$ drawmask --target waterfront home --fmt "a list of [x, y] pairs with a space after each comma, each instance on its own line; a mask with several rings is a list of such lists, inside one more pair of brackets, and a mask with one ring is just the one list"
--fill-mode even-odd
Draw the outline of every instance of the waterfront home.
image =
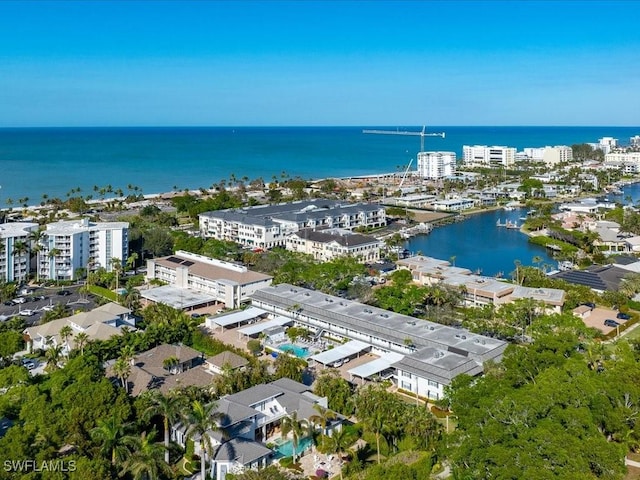
[[[200, 437], [193, 438], [196, 455], [205, 455], [210, 466], [210, 474], [218, 480], [226, 479], [227, 473], [239, 472], [249, 469], [257, 470], [266, 466], [277, 456], [282, 456], [277, 447], [273, 450], [267, 447], [267, 443], [281, 446], [288, 440], [281, 435], [281, 423], [284, 418], [295, 414], [298, 420], [310, 423], [321, 408], [327, 408], [327, 398], [316, 396], [310, 387], [287, 378], [282, 378], [273, 382], [257, 385], [234, 394], [222, 397], [217, 403], [215, 415], [218, 431], [207, 431], [212, 448], [212, 456], [200, 451]], [[171, 433], [172, 440], [185, 448], [189, 426], [183, 423], [178, 423], [172, 426]], [[327, 433], [341, 428], [342, 418], [338, 416], [327, 424]], [[300, 439], [300, 450], [305, 442]]]
[[374, 359], [368, 363], [376, 362], [376, 368], [369, 369], [366, 375], [369, 379], [390, 368], [397, 373], [392, 377], [395, 382], [403, 381], [413, 393], [433, 399], [442, 398], [446, 386], [459, 374], [477, 375], [482, 372], [482, 365], [486, 360], [500, 361], [507, 344], [503, 341], [475, 334], [463, 329], [459, 329], [370, 306], [365, 304], [286, 284], [280, 284], [257, 291], [252, 297], [252, 304], [310, 330], [317, 336], [324, 335], [347, 342], [326, 352], [314, 355], [310, 359], [329, 368], [333, 365], [341, 365], [345, 359], [364, 353], [370, 353], [382, 358], [391, 352], [402, 355], [402, 360], [393, 359], [388, 363]]
[[258, 289], [268, 286], [272, 280], [271, 276], [249, 270], [243, 266], [179, 250], [175, 254], [165, 257], [147, 260], [147, 280], [159, 280], [169, 284], [162, 287], [141, 291], [141, 296], [148, 301], [165, 303], [181, 309], [190, 309], [201, 306], [215, 304], [224, 304], [225, 308], [235, 309], [248, 302], [251, 294]]
[[587, 222], [585, 225], [588, 230], [597, 233], [598, 238], [593, 242], [594, 246], [600, 247], [601, 251], [606, 254], [616, 254], [622, 252], [626, 252], [630, 251], [630, 244], [628, 240], [636, 236], [627, 232], [620, 232], [620, 224], [610, 221], [596, 221], [592, 222]]
[[577, 202], [565, 203], [558, 205], [559, 210], [592, 215], [596, 215], [603, 209], [611, 209], [615, 208], [615, 203], [609, 202], [602, 202], [592, 198], [586, 198], [588, 199], [583, 199]]
[[[87, 312], [81, 312], [68, 317], [54, 320], [41, 325], [27, 328], [24, 331], [28, 351], [45, 350], [53, 346], [61, 346], [63, 354], [67, 355], [73, 348], [79, 348], [75, 337], [81, 332], [87, 335], [87, 340], [107, 340], [113, 336], [122, 335], [124, 327], [135, 329], [136, 322], [129, 309], [115, 303], [108, 303]], [[71, 335], [65, 338], [60, 335], [61, 330], [66, 326], [71, 327]]]
[[307, 254], [320, 261], [330, 261], [336, 258], [348, 256], [356, 259], [362, 263], [370, 263], [380, 260], [380, 251], [383, 243], [373, 236], [358, 234], [342, 229], [302, 229], [287, 236], [286, 241], [286, 250]]
[[199, 215], [199, 229], [203, 237], [236, 242], [248, 248], [259, 249], [268, 249], [278, 246], [286, 246], [286, 236], [304, 228], [340, 228], [350, 230], [360, 227], [381, 227], [387, 224], [385, 208], [380, 205], [361, 203], [352, 204], [340, 201], [324, 199], [313, 199], [270, 205], [264, 205], [208, 212]]
[[460, 211], [470, 209], [475, 206], [475, 201], [470, 198], [458, 198], [454, 199], [434, 201], [431, 206], [434, 210], [441, 211]]
[[396, 261], [399, 268], [407, 269], [411, 272], [413, 281], [421, 285], [431, 286], [440, 283], [461, 289], [466, 306], [477, 306], [508, 303], [518, 299], [527, 298], [543, 302], [547, 312], [559, 312], [564, 303], [565, 291], [558, 289], [521, 287], [510, 283], [493, 278], [474, 274], [468, 269], [452, 266], [449, 261], [419, 255]]

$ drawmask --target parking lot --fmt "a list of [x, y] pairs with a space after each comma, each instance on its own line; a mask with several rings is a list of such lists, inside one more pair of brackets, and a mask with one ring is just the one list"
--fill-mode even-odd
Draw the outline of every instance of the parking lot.
[[627, 320], [617, 318], [618, 311], [612, 309], [601, 307], [596, 307], [587, 316], [583, 318], [584, 323], [589, 327], [595, 328], [606, 334], [607, 334], [616, 329], [616, 326], [606, 326], [604, 322], [608, 319], [613, 320], [621, 325], [625, 324]]
[[80, 308], [84, 310], [88, 310], [94, 307], [95, 303], [92, 296], [81, 296], [78, 292], [78, 286], [72, 287], [59, 287], [37, 288], [30, 289], [29, 293], [24, 295], [20, 295], [9, 301], [6, 301], [0, 304], [0, 321], [4, 321], [17, 316], [21, 316], [25, 321], [28, 326], [37, 325], [45, 312], [54, 308], [59, 304], [67, 305], [70, 309], [75, 310]]

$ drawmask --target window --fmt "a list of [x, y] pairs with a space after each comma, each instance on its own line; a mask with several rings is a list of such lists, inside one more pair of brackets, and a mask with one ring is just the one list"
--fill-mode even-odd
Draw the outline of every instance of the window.
[[437, 387], [435, 388], [439, 387], [439, 386], [438, 382], [432, 381], [433, 380], [428, 380], [428, 385], [431, 387]]

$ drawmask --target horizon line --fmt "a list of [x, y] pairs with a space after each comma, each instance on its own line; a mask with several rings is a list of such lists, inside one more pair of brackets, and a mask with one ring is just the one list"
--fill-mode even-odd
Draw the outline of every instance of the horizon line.
[[[233, 129], [262, 128], [368, 128], [376, 127], [395, 128], [421, 128], [425, 124], [415, 125], [367, 124], [357, 125], [353, 124], [345, 125], [286, 125], [281, 125], [43, 125], [21, 126], [0, 126], [0, 130], [41, 129], [114, 129], [121, 128], [158, 129], [169, 128], [173, 129], [184, 128], [200, 128], [204, 129], [209, 128], [229, 128]], [[446, 125], [432, 124], [427, 127], [448, 128], [466, 128], [470, 127], [477, 128], [503, 128], [507, 127], [514, 128], [640, 128], [640, 125], [583, 125], [577, 124], [573, 125], [565, 124], [548, 125], [536, 124], [510, 124], [500, 125], [496, 124], [470, 125]]]

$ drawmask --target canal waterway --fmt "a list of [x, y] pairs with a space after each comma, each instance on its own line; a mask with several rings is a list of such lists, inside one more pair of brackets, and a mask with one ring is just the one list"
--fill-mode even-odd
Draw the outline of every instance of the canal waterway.
[[503, 276], [510, 279], [517, 261], [526, 266], [534, 265], [533, 257], [540, 257], [543, 261], [536, 266], [548, 265], [550, 270], [557, 269], [557, 260], [553, 259], [550, 251], [544, 248], [528, 242], [528, 236], [515, 229], [496, 226], [498, 222], [502, 224], [510, 222], [521, 226], [528, 210], [523, 208], [510, 211], [498, 210], [474, 214], [461, 221], [435, 228], [427, 235], [419, 235], [408, 240], [405, 246], [413, 254], [418, 254], [450, 261], [456, 265], [489, 276]]

